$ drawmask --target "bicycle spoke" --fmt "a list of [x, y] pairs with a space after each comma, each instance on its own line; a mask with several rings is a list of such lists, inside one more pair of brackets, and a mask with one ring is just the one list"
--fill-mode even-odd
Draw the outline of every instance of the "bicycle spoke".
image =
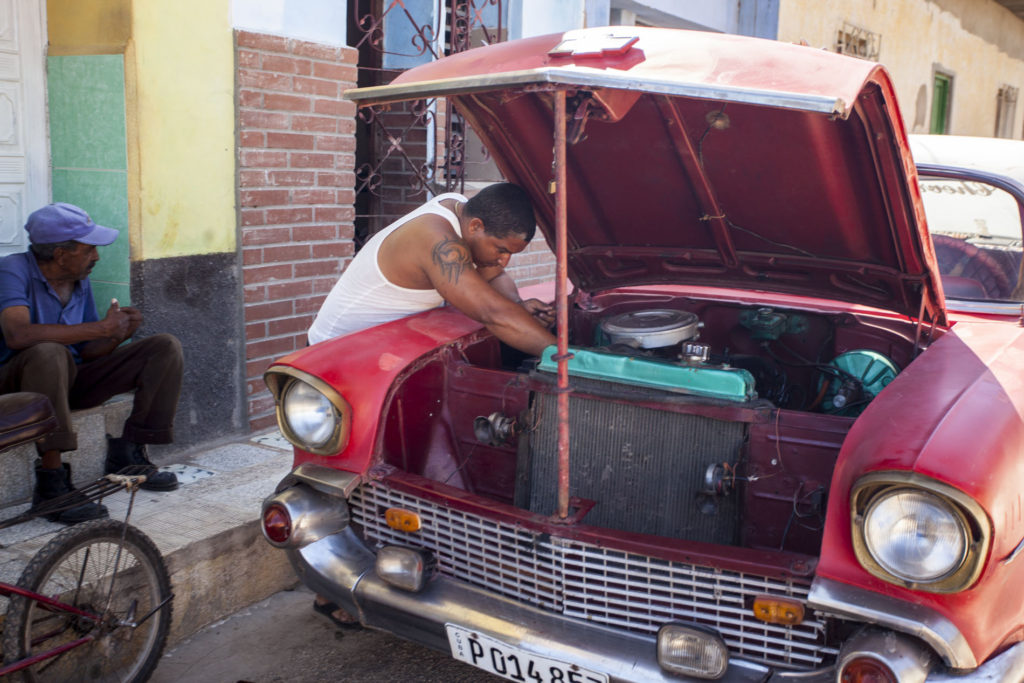
[[[59, 629], [46, 633], [41, 634], [32, 639], [32, 644], [33, 649], [37, 648], [39, 645], [48, 640], [57, 637], [67, 631], [66, 620]], [[42, 622], [37, 620], [36, 625], [40, 624]]]
[[[78, 580], [76, 586], [81, 587], [85, 571], [88, 564], [89, 558], [90, 548], [86, 548], [85, 553], [85, 557], [83, 561]], [[74, 597], [73, 604], [79, 604], [78, 599], [79, 597], [77, 589]]]
[[41, 674], [46, 674], [50, 667], [57, 664], [64, 656], [66, 654], [72, 650], [67, 650], [67, 651], [60, 653], [38, 665], [38, 672]]

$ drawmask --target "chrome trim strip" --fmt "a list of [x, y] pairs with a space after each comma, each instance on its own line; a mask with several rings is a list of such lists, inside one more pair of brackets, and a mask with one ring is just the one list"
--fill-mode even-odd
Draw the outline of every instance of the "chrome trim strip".
[[1024, 683], [1024, 643], [1017, 643], [1002, 653], [990, 659], [984, 664], [968, 674], [946, 673], [934, 673], [927, 678], [927, 683]]
[[999, 315], [1021, 317], [1022, 305], [1018, 302], [1006, 302], [959, 299], [947, 297], [947, 307], [950, 311], [966, 313], [982, 313]]
[[957, 669], [975, 669], [978, 663], [965, 638], [953, 623], [937, 612], [927, 607], [896, 599], [819, 576], [814, 579], [808, 597], [808, 607], [857, 621], [877, 624], [918, 637], [927, 643], [941, 656], [948, 666]]
[[1000, 562], [1003, 564], [1007, 564], [1013, 561], [1024, 549], [1024, 537], [1020, 542], [1010, 554]]
[[788, 683], [834, 683], [837, 679], [837, 675], [835, 666], [830, 666], [826, 668], [813, 671], [800, 672], [784, 671], [775, 672], [770, 680], [774, 683], [777, 681], [784, 681]]
[[406, 85], [388, 85], [346, 90], [342, 96], [363, 105], [412, 99], [462, 94], [535, 84], [568, 85], [611, 88], [712, 100], [738, 102], [835, 115], [845, 119], [850, 114], [850, 107], [840, 98], [786, 92], [704, 85], [691, 82], [645, 79], [641, 80], [624, 73], [577, 69], [542, 68], [536, 69], [417, 82]]
[[279, 484], [278, 491], [297, 482], [302, 482], [317, 490], [329, 495], [339, 496], [347, 499], [363, 480], [362, 475], [355, 473], [338, 470], [310, 463], [304, 463], [295, 468], [288, 477]]

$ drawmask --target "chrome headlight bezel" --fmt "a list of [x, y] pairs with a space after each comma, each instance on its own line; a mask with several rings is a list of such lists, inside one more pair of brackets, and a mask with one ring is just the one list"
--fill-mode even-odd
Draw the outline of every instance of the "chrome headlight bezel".
[[[978, 503], [958, 489], [913, 472], [879, 472], [863, 476], [854, 486], [851, 496], [851, 515], [852, 537], [855, 554], [862, 567], [872, 575], [891, 583], [915, 590], [936, 593], [955, 593], [969, 588], [978, 578], [991, 541], [991, 527], [986, 514]], [[929, 496], [939, 505], [947, 509], [962, 531], [964, 548], [959, 562], [941, 575], [925, 580], [913, 580], [889, 570], [872, 553], [865, 529], [869, 514], [879, 502], [901, 492]]]
[[[348, 402], [326, 382], [308, 373], [288, 367], [276, 366], [268, 370], [263, 377], [275, 400], [277, 422], [283, 436], [296, 447], [313, 454], [325, 456], [339, 455], [347, 447], [352, 419], [351, 408]], [[319, 393], [330, 406], [332, 425], [325, 439], [312, 443], [307, 439], [296, 433], [288, 417], [285, 405], [290, 392], [295, 389], [300, 382]]]

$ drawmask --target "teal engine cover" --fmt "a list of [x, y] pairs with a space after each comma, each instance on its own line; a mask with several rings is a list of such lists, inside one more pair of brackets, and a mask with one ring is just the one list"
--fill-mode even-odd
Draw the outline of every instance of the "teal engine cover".
[[[678, 393], [741, 402], [752, 400], [757, 397], [754, 376], [745, 369], [698, 364], [689, 365], [651, 358], [613, 354], [583, 349], [570, 348], [569, 353], [573, 355], [568, 361], [569, 375], [639, 386], [651, 387]], [[557, 352], [557, 346], [549, 346], [543, 352], [537, 370], [557, 374], [557, 362], [552, 358]]]

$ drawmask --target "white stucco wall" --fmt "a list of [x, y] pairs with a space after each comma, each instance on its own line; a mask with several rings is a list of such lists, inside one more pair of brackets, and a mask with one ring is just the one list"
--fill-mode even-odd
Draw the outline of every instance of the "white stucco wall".
[[737, 31], [738, 8], [739, 0], [611, 0], [611, 8], [625, 10], [635, 14], [639, 22], [673, 28], [705, 30], [733, 33]]
[[344, 0], [231, 0], [231, 14], [233, 28], [265, 33], [332, 45], [346, 45], [348, 3]]
[[584, 0], [516, 0], [509, 0], [508, 7], [509, 39], [530, 37], [580, 28], [584, 26], [586, 4]]
[[[994, 134], [998, 89], [1005, 84], [1024, 91], [1024, 22], [993, 0], [889, 0], [880, 3], [868, 0], [783, 0], [780, 5], [778, 40], [795, 42], [806, 41], [810, 46], [834, 49], [837, 31], [846, 22], [875, 33], [881, 38], [879, 60], [892, 75], [908, 132], [929, 132], [935, 68], [954, 76], [948, 133], [961, 135], [990, 136]], [[1014, 138], [1020, 138], [1024, 129], [1024, 101], [1018, 101], [1012, 129]]]

